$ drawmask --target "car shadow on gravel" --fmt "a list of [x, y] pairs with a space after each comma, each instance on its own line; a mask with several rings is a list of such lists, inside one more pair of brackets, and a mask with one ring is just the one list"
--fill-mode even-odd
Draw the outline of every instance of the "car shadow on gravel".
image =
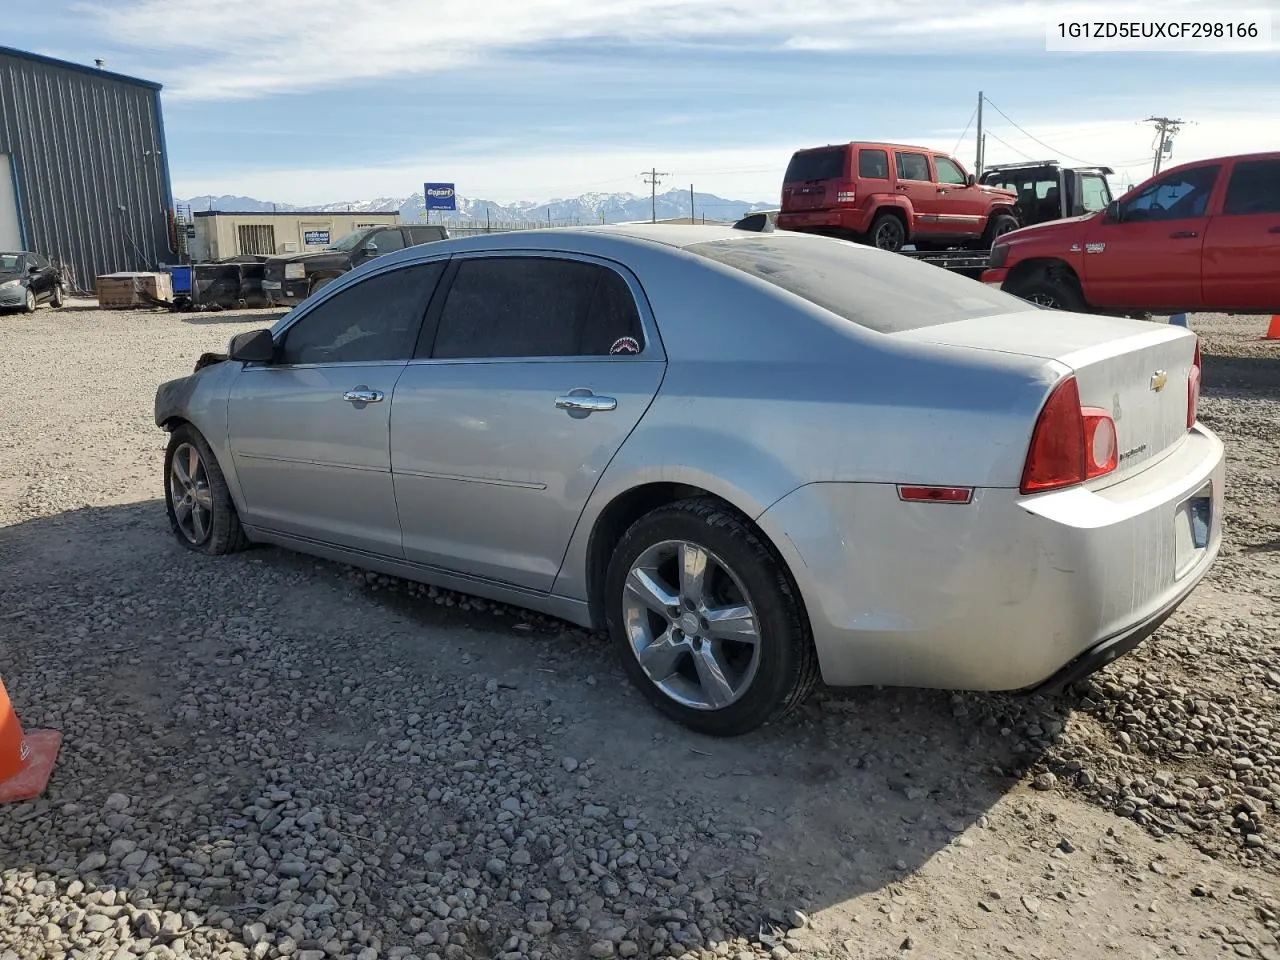
[[1215, 396], [1226, 398], [1280, 398], [1280, 350], [1273, 356], [1229, 356], [1217, 355], [1206, 350], [1202, 356], [1203, 384], [1205, 390]]
[[[491, 854], [465, 844], [466, 830], [498, 808], [491, 784], [465, 774], [481, 746], [501, 752], [502, 765], [528, 765], [522, 804], [571, 826], [591, 823], [595, 845], [630, 844], [646, 833], [660, 852], [626, 869], [600, 861], [568, 886], [610, 882], [633, 917], [696, 915], [713, 898], [717, 931], [751, 939], [774, 923], [787, 927], [793, 908], [810, 913], [895, 885], [932, 858], [956, 854], [995, 803], [1009, 792], [1066, 722], [1064, 702], [910, 690], [819, 691], [792, 719], [736, 740], [699, 736], [662, 718], [626, 680], [607, 639], [549, 618], [267, 547], [219, 559], [192, 555], [173, 542], [160, 500], [39, 517], [0, 529], [0, 636], [11, 692], [28, 725], [57, 725], [68, 739], [42, 809], [100, 809], [110, 793], [126, 794], [144, 811], [168, 809], [179, 796], [199, 820], [164, 824], [165, 843], [178, 850], [233, 833], [257, 799], [287, 779], [293, 794], [364, 815], [391, 858], [380, 868], [387, 887], [421, 881], [402, 853], [445, 839], [477, 870]], [[22, 833], [27, 845], [5, 854], [3, 867], [76, 864], [90, 845], [49, 825]], [[557, 900], [574, 896], [557, 882], [551, 846], [529, 864], [529, 885], [547, 885]], [[334, 779], [333, 758], [374, 758], [355, 779]], [[234, 887], [203, 902], [220, 910], [254, 898]], [[183, 884], [183, 854], [158, 866], [158, 876]], [[463, 740], [454, 740], [456, 718], [470, 714]]]
[[278, 309], [247, 309], [230, 311], [203, 311], [183, 313], [181, 317], [184, 323], [199, 326], [229, 324], [258, 324], [269, 325], [273, 324], [290, 311]]

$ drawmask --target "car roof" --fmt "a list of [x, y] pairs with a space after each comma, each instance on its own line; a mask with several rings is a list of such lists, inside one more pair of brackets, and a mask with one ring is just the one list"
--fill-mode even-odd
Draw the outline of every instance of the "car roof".
[[940, 154], [950, 156], [944, 151], [916, 145], [888, 142], [862, 141], [851, 141], [844, 143], [837, 143], [799, 149], [795, 153], [803, 153], [834, 148], [846, 148], [905, 149], [932, 154]]
[[683, 248], [702, 242], [751, 236], [755, 234], [720, 225], [610, 224], [600, 225], [524, 229], [450, 238], [437, 244], [448, 244], [447, 248], [433, 244], [432, 249], [462, 252], [469, 249], [507, 249], [534, 248], [570, 250], [596, 245], [602, 240], [606, 246], [617, 242]]

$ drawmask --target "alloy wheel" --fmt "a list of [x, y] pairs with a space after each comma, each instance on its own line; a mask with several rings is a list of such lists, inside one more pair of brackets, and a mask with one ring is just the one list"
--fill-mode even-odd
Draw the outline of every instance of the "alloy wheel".
[[212, 527], [213, 500], [206, 469], [197, 447], [190, 443], [182, 443], [174, 450], [170, 468], [170, 498], [178, 528], [186, 539], [193, 545], [202, 544], [208, 537]]
[[636, 559], [626, 577], [622, 604], [623, 622], [632, 652], [649, 680], [666, 696], [683, 706], [703, 710], [720, 710], [741, 699], [753, 682], [760, 662], [760, 637], [756, 609], [737, 575], [721, 558], [697, 543], [674, 539], [650, 546]]

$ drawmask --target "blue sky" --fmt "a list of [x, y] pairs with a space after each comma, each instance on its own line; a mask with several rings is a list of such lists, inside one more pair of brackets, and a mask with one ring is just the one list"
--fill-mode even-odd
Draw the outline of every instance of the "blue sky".
[[[234, 193], [295, 204], [400, 196], [419, 190], [424, 180], [455, 181], [462, 196], [537, 201], [589, 192], [646, 192], [638, 173], [651, 165], [670, 174], [663, 185], [749, 200], [775, 200], [787, 158], [798, 147], [857, 139], [893, 140], [952, 150], [972, 168], [975, 144], [971, 119], [979, 89], [986, 93], [987, 162], [1055, 157], [1117, 167], [1116, 187], [1150, 173], [1152, 113], [1194, 120], [1176, 139], [1174, 162], [1280, 145], [1280, 43], [1267, 52], [1046, 52], [1045, 24], [1061, 19], [1194, 19], [1198, 11], [1231, 9], [1201, 0], [1164, 0], [1160, 4], [978, 0], [421, 0], [124, 0], [42, 0], [39, 17], [6, 20], [6, 44], [83, 63], [102, 57], [109, 69], [160, 81], [175, 194]], [[1280, 41], [1280, 0], [1256, 0], [1238, 9], [1270, 12]]]

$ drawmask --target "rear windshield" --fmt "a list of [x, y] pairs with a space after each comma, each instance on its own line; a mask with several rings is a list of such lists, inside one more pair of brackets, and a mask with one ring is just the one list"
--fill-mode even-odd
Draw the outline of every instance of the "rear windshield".
[[818, 180], [829, 180], [843, 178], [846, 149], [841, 147], [794, 153], [783, 180], [788, 183]]
[[933, 325], [1033, 309], [1031, 304], [940, 267], [843, 241], [774, 234], [703, 242], [690, 245], [685, 249], [774, 284], [845, 319], [881, 333], [890, 334]]

